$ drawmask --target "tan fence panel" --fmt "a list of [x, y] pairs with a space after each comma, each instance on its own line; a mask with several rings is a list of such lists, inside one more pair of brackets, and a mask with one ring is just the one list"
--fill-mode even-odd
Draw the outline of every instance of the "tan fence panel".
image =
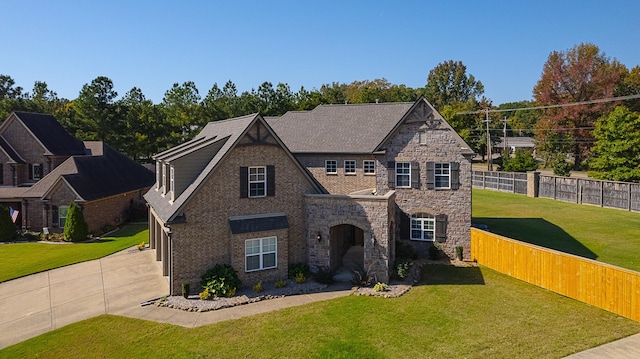
[[640, 321], [640, 272], [633, 271], [565, 253], [518, 241], [474, 228], [471, 229], [471, 259], [482, 265], [497, 271], [557, 293], [606, 310], [636, 321]]

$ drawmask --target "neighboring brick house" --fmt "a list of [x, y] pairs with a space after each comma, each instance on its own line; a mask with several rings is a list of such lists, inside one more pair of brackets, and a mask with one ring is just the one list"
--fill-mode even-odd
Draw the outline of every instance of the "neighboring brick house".
[[69, 204], [74, 201], [82, 208], [90, 233], [108, 225], [116, 225], [126, 219], [134, 201], [142, 201], [142, 196], [154, 182], [153, 173], [100, 141], [82, 142], [66, 132], [52, 115], [15, 111], [0, 126], [0, 204], [13, 208], [19, 212], [16, 224], [21, 229], [39, 231], [46, 227], [52, 232], [62, 232]]
[[435, 240], [446, 254], [453, 258], [457, 246], [464, 247], [465, 258], [469, 256], [471, 213], [471, 157], [474, 153], [428, 102], [422, 98], [414, 103], [393, 103], [350, 105], [322, 105], [310, 111], [289, 112], [280, 117], [264, 118], [258, 114], [208, 124], [193, 140], [156, 155], [156, 185], [145, 196], [150, 206], [150, 243], [170, 280], [170, 293], [178, 295], [182, 282], [189, 282], [196, 288], [202, 274], [217, 263], [227, 263], [237, 270], [242, 281], [249, 284], [262, 280], [277, 280], [285, 278], [289, 264], [305, 262], [315, 271], [321, 268], [339, 270], [347, 255], [386, 283], [395, 259], [396, 241], [402, 241], [424, 252]]

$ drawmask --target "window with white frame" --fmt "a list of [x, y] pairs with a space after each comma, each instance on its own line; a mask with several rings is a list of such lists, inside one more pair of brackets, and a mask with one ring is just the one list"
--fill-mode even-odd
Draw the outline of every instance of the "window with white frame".
[[395, 186], [398, 188], [411, 188], [411, 162], [396, 162], [396, 166], [395, 170], [396, 178]]
[[328, 174], [337, 174], [337, 161], [335, 160], [326, 160], [325, 163], [325, 173]]
[[170, 192], [174, 192], [175, 186], [174, 176], [175, 170], [173, 165], [171, 165], [170, 168], [170, 183], [169, 190]]
[[446, 189], [451, 188], [451, 178], [450, 163], [434, 163], [434, 176], [435, 188]]
[[161, 174], [162, 180], [162, 184], [161, 186], [163, 190], [163, 194], [166, 193], [166, 167], [163, 163], [161, 166], [161, 168], [162, 176]]
[[345, 174], [349, 174], [351, 175], [356, 174], [356, 161], [354, 160], [345, 160], [344, 163], [344, 172]]
[[248, 178], [249, 184], [249, 198], [261, 197], [265, 197], [267, 192], [266, 191], [267, 182], [266, 179], [266, 166], [261, 166], [259, 167], [249, 167], [249, 174]]
[[161, 186], [161, 178], [160, 174], [161, 170], [161, 163], [158, 161], [156, 161], [156, 189], [159, 189]]
[[248, 272], [272, 268], [277, 268], [277, 237], [270, 237], [245, 240], [245, 271]]
[[364, 174], [375, 174], [375, 161], [371, 160], [364, 160], [363, 163], [363, 168]]
[[428, 241], [433, 241], [435, 237], [435, 229], [436, 221], [434, 217], [424, 213], [418, 213], [411, 216], [411, 240]]
[[42, 165], [40, 164], [32, 164], [32, 178], [30, 179], [37, 180], [38, 180], [42, 178]]
[[58, 209], [58, 224], [59, 228], [64, 228], [66, 221], [68, 211], [69, 207], [67, 206], [59, 206]]

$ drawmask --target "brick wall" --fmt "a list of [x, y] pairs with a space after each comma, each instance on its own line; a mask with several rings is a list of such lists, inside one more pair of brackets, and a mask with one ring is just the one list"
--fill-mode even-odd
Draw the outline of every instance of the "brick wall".
[[[43, 176], [50, 172], [48, 159], [44, 155], [45, 149], [38, 143], [30, 133], [22, 124], [19, 120], [8, 119], [8, 121], [12, 121], [2, 134], [3, 137], [28, 164], [38, 163], [43, 164]], [[27, 182], [31, 182], [28, 177], [29, 172], [28, 165], [19, 165], [20, 168], [18, 172], [18, 184]]]
[[[388, 172], [386, 167], [387, 161], [418, 161], [420, 166], [420, 189], [395, 188], [398, 208], [409, 215], [422, 212], [434, 215], [445, 214], [447, 218], [446, 240], [442, 245], [444, 252], [451, 257], [455, 257], [455, 247], [460, 246], [464, 247], [464, 257], [469, 259], [470, 251], [471, 196], [471, 162], [462, 155], [461, 144], [451, 129], [445, 126], [441, 126], [436, 129], [428, 129], [423, 122], [409, 122], [401, 125], [396, 134], [385, 147], [386, 151], [385, 155], [379, 157], [378, 173], [376, 186], [378, 193], [384, 193], [390, 189], [388, 183]], [[458, 162], [460, 166], [459, 174], [460, 186], [459, 190], [427, 190], [426, 162]], [[425, 131], [426, 144], [420, 144], [418, 131]], [[398, 213], [396, 220], [396, 234], [400, 239], [400, 218]], [[429, 244], [423, 242], [411, 241], [413, 245], [424, 246]]]
[[94, 232], [107, 225], [116, 226], [120, 225], [128, 219], [129, 210], [134, 200], [141, 200], [143, 195], [149, 188], [132, 191], [123, 193], [105, 198], [92, 201], [85, 203], [83, 207], [83, 213], [90, 232]]
[[[184, 208], [186, 224], [172, 224], [172, 286], [174, 294], [179, 294], [182, 282], [189, 281], [194, 288], [199, 287], [200, 276], [208, 269], [219, 263], [226, 263], [234, 266], [241, 278], [252, 282], [263, 276], [267, 280], [279, 278], [286, 272], [286, 263], [306, 262], [307, 253], [305, 239], [306, 218], [304, 204], [304, 194], [316, 192], [314, 187], [302, 173], [283, 149], [272, 144], [262, 145], [237, 146], [218, 167]], [[244, 274], [244, 253], [240, 250], [246, 238], [260, 238], [265, 236], [264, 232], [251, 233], [247, 236], [232, 236], [228, 221], [229, 216], [271, 213], [282, 212], [286, 213], [289, 226], [287, 233], [287, 246], [279, 246], [278, 270], [260, 271], [249, 274]], [[275, 165], [275, 196], [259, 198], [240, 198], [240, 166], [264, 166]], [[242, 262], [241, 268], [236, 266]]]
[[[363, 160], [376, 160], [372, 155], [330, 155], [308, 154], [296, 154], [296, 157], [302, 165], [306, 167], [328, 192], [334, 194], [347, 194], [366, 189], [372, 189], [376, 187], [376, 175], [364, 174], [363, 164]], [[344, 160], [356, 160], [356, 175], [345, 174], [344, 169]], [[337, 174], [325, 174], [325, 160], [337, 160]]]

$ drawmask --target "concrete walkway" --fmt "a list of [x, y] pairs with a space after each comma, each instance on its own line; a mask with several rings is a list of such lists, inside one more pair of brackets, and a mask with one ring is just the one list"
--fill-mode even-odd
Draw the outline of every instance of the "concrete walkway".
[[[326, 292], [291, 296], [203, 313], [185, 311], [150, 305], [142, 308], [139, 303], [166, 295], [169, 288], [167, 280], [162, 274], [159, 262], [155, 262], [155, 253], [151, 250], [139, 251], [134, 247], [97, 260], [81, 263], [0, 283], [0, 349], [20, 342], [66, 325], [106, 313], [190, 327], [195, 327], [222, 321], [349, 295], [350, 289], [334, 285]], [[611, 343], [569, 356], [572, 359], [610, 358], [640, 358], [640, 333]]]
[[0, 349], [20, 342], [66, 325], [104, 314], [112, 314], [190, 327], [194, 327], [309, 303], [348, 295], [350, 290], [339, 290], [303, 295], [290, 296], [221, 310], [200, 313], [153, 306], [140, 307], [140, 303], [167, 295], [169, 291], [167, 279], [163, 277], [159, 262], [155, 262], [155, 253], [151, 250], [139, 251], [134, 247], [97, 260], [80, 263], [0, 283]]

